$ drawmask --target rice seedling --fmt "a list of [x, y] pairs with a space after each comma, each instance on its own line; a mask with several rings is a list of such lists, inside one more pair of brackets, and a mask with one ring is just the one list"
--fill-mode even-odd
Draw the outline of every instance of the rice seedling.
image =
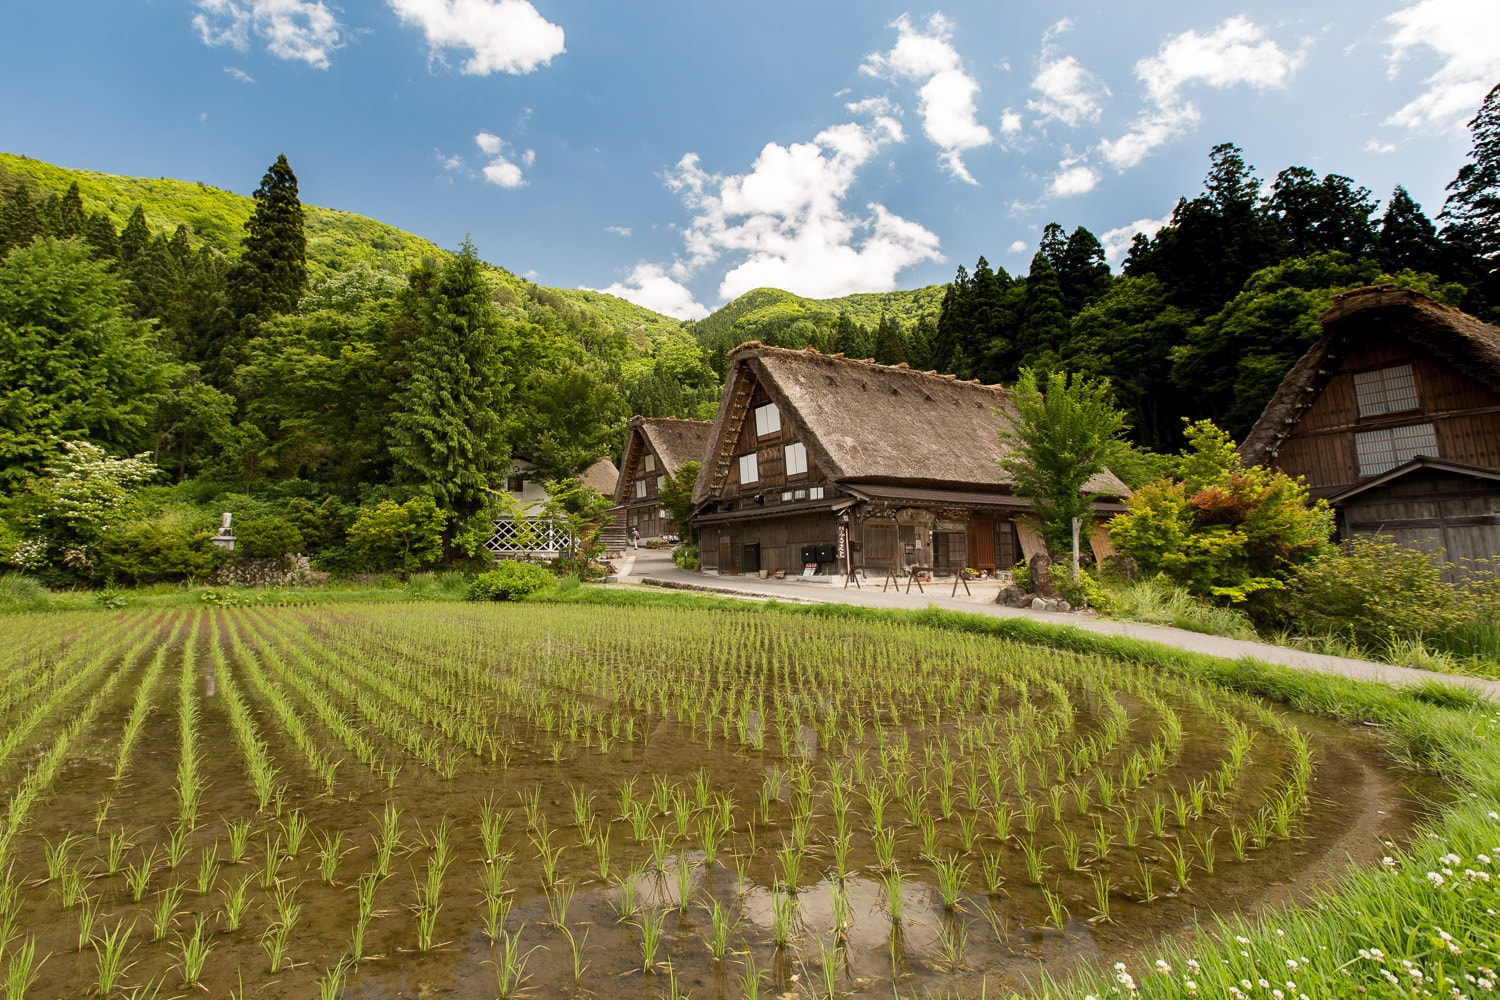
[[960, 864], [958, 856], [954, 855], [947, 858], [930, 858], [936, 875], [940, 897], [945, 910], [955, 910], [961, 901], [964, 883], [969, 871], [969, 866]]
[[791, 893], [773, 890], [770, 897], [772, 916], [771, 927], [773, 945], [778, 949], [784, 949], [790, 945], [794, 928], [796, 909], [795, 898]]
[[7, 961], [3, 979], [5, 1000], [23, 1000], [40, 976], [41, 967], [49, 956], [43, 956], [40, 962], [36, 960], [36, 945], [34, 937], [29, 937], [17, 948], [6, 948]]
[[133, 842], [127, 837], [126, 832], [122, 829], [109, 835], [106, 851], [103, 859], [105, 863], [105, 873], [111, 876], [117, 874], [122, 870], [125, 863], [125, 857], [134, 846]]
[[177, 934], [177, 953], [174, 965], [181, 974], [184, 985], [193, 986], [198, 985], [208, 957], [214, 947], [212, 941], [205, 934], [206, 917], [200, 915], [196, 920], [192, 935]]
[[227, 824], [229, 844], [229, 864], [236, 865], [241, 864], [245, 857], [252, 828], [250, 818], [241, 818]]
[[[493, 942], [497, 940], [511, 908], [511, 896], [505, 881], [509, 855], [502, 855], [500, 859], [483, 864], [480, 890], [484, 909], [484, 934]], [[373, 888], [369, 893], [373, 897]], [[364, 883], [362, 878], [361, 889]]]
[[175, 884], [157, 893], [157, 903], [147, 912], [153, 932], [153, 941], [162, 941], [170, 929], [177, 914], [182, 894], [182, 886]]
[[571, 880], [562, 879], [545, 892], [551, 927], [562, 928], [566, 926], [569, 911], [575, 892], [575, 885]]
[[1094, 872], [1091, 876], [1095, 897], [1095, 909], [1096, 915], [1092, 919], [1108, 923], [1112, 921], [1110, 915], [1110, 892], [1113, 887], [1112, 881], [1109, 875], [1101, 872]]
[[1059, 826], [1058, 831], [1059, 845], [1064, 863], [1068, 870], [1075, 872], [1080, 870], [1082, 866], [1082, 844], [1081, 839], [1077, 833], [1068, 826]]
[[937, 845], [938, 833], [936, 825], [936, 820], [932, 815], [924, 813], [918, 816], [916, 822], [921, 842], [921, 855], [928, 858], [934, 858], [937, 853]]
[[133, 901], [138, 903], [142, 900], [150, 881], [155, 864], [155, 848], [154, 845], [139, 862], [125, 866], [125, 876], [127, 885], [131, 892]]
[[709, 935], [705, 942], [712, 958], [717, 962], [722, 962], [727, 955], [731, 937], [738, 926], [739, 920], [731, 921], [718, 899], [711, 896], [708, 909], [710, 918]]
[[627, 921], [636, 913], [638, 902], [638, 892], [640, 880], [645, 870], [639, 867], [633, 867], [623, 876], [618, 878], [616, 883], [619, 889], [619, 901], [616, 908], [620, 919]]
[[134, 928], [133, 923], [127, 926], [124, 920], [119, 920], [113, 930], [106, 930], [94, 938], [91, 943], [96, 955], [94, 991], [100, 997], [111, 997], [125, 976], [137, 963], [132, 957], [137, 948], [129, 941]]
[[692, 882], [692, 869], [685, 852], [679, 850], [673, 870], [679, 913], [687, 914], [690, 902]]
[[189, 847], [188, 840], [191, 830], [186, 826], [180, 823], [172, 828], [168, 840], [165, 855], [165, 859], [168, 869], [175, 871], [187, 855]]
[[317, 851], [320, 879], [326, 884], [335, 886], [338, 866], [343, 857], [353, 849], [344, 850], [342, 846], [344, 831], [339, 830], [332, 833], [319, 832], [315, 837], [318, 846]]
[[262, 948], [266, 953], [269, 961], [269, 972], [276, 973], [288, 964], [289, 958], [290, 935], [293, 927], [279, 921], [269, 925], [260, 937]]
[[1144, 858], [1137, 858], [1137, 878], [1141, 899], [1145, 902], [1150, 903], [1155, 901], [1157, 897], [1154, 887], [1155, 872], [1151, 864]]
[[1199, 862], [1206, 874], [1213, 875], [1215, 865], [1215, 851], [1214, 840], [1219, 828], [1214, 828], [1201, 838], [1195, 836], [1191, 838], [1199, 856]]
[[298, 809], [293, 809], [289, 815], [285, 823], [281, 824], [285, 845], [286, 856], [291, 859], [295, 859], [300, 851], [300, 847], [308, 831], [310, 820]]
[[216, 843], [200, 849], [199, 864], [195, 880], [195, 889], [199, 895], [206, 895], [211, 892], [216, 882], [219, 869], [218, 860], [218, 844]]
[[231, 881], [220, 891], [221, 901], [220, 913], [226, 929], [232, 931], [238, 930], [248, 909], [249, 903], [248, 890], [254, 875], [246, 874], [237, 881]]
[[1069, 914], [1062, 901], [1061, 897], [1050, 888], [1044, 885], [1042, 891], [1048, 913], [1051, 926], [1060, 931], [1065, 930]]
[[500, 810], [491, 793], [480, 802], [480, 822], [479, 829], [486, 859], [493, 859], [501, 855], [501, 843], [506, 828], [513, 814], [511, 810]]
[[981, 855], [981, 872], [987, 891], [993, 894], [1001, 893], [1004, 883], [1004, 876], [1002, 870], [1002, 859], [998, 853], [983, 851]]
[[319, 1000], [339, 1000], [343, 995], [344, 986], [351, 968], [355, 963], [346, 958], [342, 958], [337, 962], [324, 970], [317, 981]]
[[563, 924], [559, 929], [568, 941], [571, 961], [571, 970], [575, 987], [579, 984], [588, 966], [587, 960], [584, 956], [587, 949], [587, 942], [589, 931], [586, 927], [581, 937], [575, 935], [572, 929]]
[[746, 951], [740, 974], [738, 978], [742, 997], [746, 1000], [759, 1000], [762, 985], [767, 973], [757, 967], [754, 960], [753, 954]]
[[1232, 851], [1236, 860], [1242, 862], [1246, 859], [1249, 839], [1249, 831], [1245, 828], [1232, 824], [1230, 831], [1230, 838]]
[[1044, 875], [1049, 867], [1045, 859], [1046, 847], [1039, 848], [1033, 839], [1029, 838], [1021, 842], [1028, 882], [1034, 885], [1041, 885]]
[[[85, 894], [81, 900], [77, 916], [79, 931], [77, 949], [80, 953], [94, 935], [94, 927], [99, 914], [100, 896]], [[10, 928], [0, 929], [0, 945], [8, 946], [11, 933]], [[4, 947], [0, 947], [0, 953], [4, 952]]]
[[641, 911], [639, 920], [633, 924], [641, 936], [642, 971], [650, 975], [657, 971], [657, 957], [662, 944], [665, 916], [665, 911], [647, 909]]
[[938, 935], [939, 946], [950, 973], [957, 973], [962, 967], [962, 962], [968, 939], [968, 926], [962, 919], [950, 918], [942, 921], [939, 926]]

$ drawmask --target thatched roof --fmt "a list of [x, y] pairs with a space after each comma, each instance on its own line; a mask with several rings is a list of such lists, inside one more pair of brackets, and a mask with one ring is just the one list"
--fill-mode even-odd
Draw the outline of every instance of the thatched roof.
[[[632, 469], [640, 451], [648, 448], [658, 459], [658, 474], [676, 475], [686, 462], [703, 462], [709, 445], [710, 422], [673, 418], [650, 418], [637, 415], [631, 419], [630, 429], [621, 463], [621, 470]], [[617, 476], [617, 484], [613, 491], [616, 505], [629, 503], [636, 498], [625, 495], [629, 485], [622, 476]]]
[[1428, 351], [1446, 363], [1492, 389], [1500, 392], [1500, 329], [1452, 307], [1440, 304], [1416, 291], [1381, 285], [1356, 289], [1336, 295], [1332, 306], [1319, 317], [1325, 333], [1291, 369], [1239, 449], [1246, 463], [1267, 464], [1274, 459], [1282, 443], [1337, 369], [1337, 360], [1348, 337], [1366, 338], [1387, 333], [1404, 339]]
[[[1006, 451], [998, 432], [1009, 427], [1015, 411], [1006, 389], [935, 373], [824, 354], [812, 349], [790, 350], [749, 342], [731, 352], [723, 397], [710, 435], [711, 448], [720, 441], [726, 422], [744, 418], [733, 412], [732, 400], [748, 401], [738, 386], [748, 378], [758, 382], [800, 433], [812, 458], [831, 481], [843, 483], [877, 483], [959, 487], [991, 492], [1006, 492], [1010, 478], [998, 466]], [[1093, 477], [1087, 486], [1092, 492], [1120, 496], [1129, 492], [1118, 478], [1107, 472]], [[711, 460], [704, 463], [694, 493], [694, 503], [703, 503], [715, 489], [716, 468]]]
[[711, 422], [672, 418], [649, 418], [638, 416], [631, 421], [632, 429], [639, 428], [660, 460], [667, 474], [675, 475], [685, 463], [691, 461], [702, 462], [709, 446]]
[[579, 475], [579, 480], [583, 485], [588, 486], [607, 496], [612, 496], [615, 491], [619, 477], [619, 472], [614, 463], [608, 456], [600, 459]]

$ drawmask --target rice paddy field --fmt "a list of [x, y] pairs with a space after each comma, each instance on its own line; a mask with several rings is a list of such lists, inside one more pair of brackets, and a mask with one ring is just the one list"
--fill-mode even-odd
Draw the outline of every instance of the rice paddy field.
[[1351, 859], [1374, 862], [1420, 818], [1416, 777], [1396, 771], [1370, 733], [1132, 663], [893, 622], [662, 607], [413, 604], [135, 610], [0, 618], [0, 966], [5, 997], [163, 996], [304, 997], [507, 997], [1003, 996], [1090, 963], [1135, 959], [1165, 936], [1303, 896]]

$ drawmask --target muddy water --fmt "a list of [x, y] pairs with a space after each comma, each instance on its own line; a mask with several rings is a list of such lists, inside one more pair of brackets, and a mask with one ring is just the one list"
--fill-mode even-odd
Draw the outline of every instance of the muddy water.
[[[939, 821], [939, 855], [958, 855], [968, 868], [961, 900], [945, 908], [912, 818], [894, 803], [886, 810], [902, 872], [901, 919], [893, 922], [861, 796], [855, 793], [845, 877], [836, 876], [827, 792], [819, 786], [802, 876], [794, 893], [778, 888], [777, 851], [791, 830], [787, 788], [763, 812], [758, 803], [768, 772], [788, 765], [776, 754], [709, 745], [687, 725], [651, 719], [645, 740], [616, 742], [607, 753], [513, 725], [508, 765], [468, 759], [450, 781], [406, 757], [393, 784], [346, 760], [332, 795], [325, 793], [264, 698], [229, 661], [286, 787], [279, 810], [258, 811], [203, 635], [193, 679], [208, 783], [196, 828], [178, 834], [181, 856], [174, 868], [166, 858], [175, 829], [180, 649], [174, 650], [152, 693], [153, 711], [123, 782], [108, 780], [142, 667], [132, 665], [116, 699], [73, 750], [61, 776], [12, 850], [21, 894], [20, 927], [46, 956], [31, 996], [83, 997], [97, 984], [99, 934], [129, 926], [124, 986], [166, 996], [198, 993], [182, 984], [182, 943], [202, 919], [209, 951], [200, 980], [211, 996], [317, 997], [319, 977], [348, 955], [360, 905], [354, 883], [375, 865], [379, 817], [389, 804], [401, 811], [401, 840], [363, 936], [365, 959], [345, 980], [346, 998], [495, 997], [505, 948], [484, 934], [480, 804], [488, 795], [511, 813], [501, 843], [508, 855], [506, 935], [524, 960], [522, 985], [532, 996], [739, 998], [753, 973], [765, 994], [819, 993], [830, 978], [838, 995], [965, 995], [1021, 988], [1042, 969], [1059, 976], [1081, 961], [1132, 959], [1161, 935], [1188, 932], [1217, 914], [1244, 913], [1306, 897], [1346, 865], [1379, 858], [1383, 841], [1407, 838], [1433, 788], [1390, 767], [1370, 730], [1280, 713], [1311, 738], [1317, 763], [1308, 807], [1291, 839], [1270, 841], [1237, 862], [1227, 837], [1275, 785], [1287, 755], [1262, 738], [1243, 783], [1219, 809], [1181, 829], [1170, 819], [1161, 837], [1144, 828], [1134, 850], [1116, 842], [1106, 857], [1069, 872], [1061, 857], [1059, 826], [1087, 839], [1101, 811], [1055, 823], [1045, 808], [1035, 835], [1050, 861], [1042, 883], [1064, 909], [1061, 921], [1025, 874], [1018, 830], [1004, 844], [989, 836], [964, 853], [957, 818]], [[693, 810], [680, 837], [677, 816], [653, 810], [652, 827], [667, 831], [660, 868], [618, 808], [619, 785], [635, 778], [637, 797], [648, 797], [656, 775], [689, 795], [699, 771], [735, 803], [732, 826], [710, 861], [702, 847], [703, 815]], [[1156, 784], [1158, 791], [1181, 788], [1218, 765], [1223, 752], [1209, 722], [1180, 704], [1189, 733], [1181, 754]], [[452, 850], [430, 949], [419, 951], [417, 901], [436, 829], [447, 822]], [[549, 843], [563, 848], [557, 875], [573, 894], [561, 926], [556, 923], [521, 797], [535, 788]], [[88, 942], [79, 948], [81, 902], [65, 907], [61, 881], [48, 878], [44, 846], [77, 835], [71, 855], [94, 907]], [[1196, 866], [1186, 887], [1169, 877], [1171, 852], [1216, 830], [1214, 872]], [[608, 876], [574, 820], [573, 788], [591, 794], [595, 828], [609, 833]], [[265, 937], [278, 921], [277, 894], [301, 906], [276, 972]], [[329, 883], [319, 877], [318, 838], [342, 833], [342, 852]], [[710, 954], [713, 903], [732, 927], [722, 962]], [[244, 880], [248, 904], [238, 929], [230, 929], [223, 896]], [[267, 858], [284, 854], [298, 817], [309, 826], [296, 855], [266, 877]], [[986, 893], [979, 874], [984, 850], [1000, 858], [1005, 885]], [[251, 830], [242, 860], [231, 863], [230, 823], [247, 820]], [[137, 902], [123, 865], [143, 865], [154, 858], [148, 885]], [[1095, 875], [1111, 879], [1110, 921], [1096, 918]], [[1146, 902], [1135, 880], [1143, 860], [1156, 874], [1156, 897]], [[650, 968], [644, 968], [645, 933], [659, 920], [660, 941]], [[111, 834], [131, 845], [111, 861]], [[330, 735], [313, 727], [326, 750], [340, 757]]]

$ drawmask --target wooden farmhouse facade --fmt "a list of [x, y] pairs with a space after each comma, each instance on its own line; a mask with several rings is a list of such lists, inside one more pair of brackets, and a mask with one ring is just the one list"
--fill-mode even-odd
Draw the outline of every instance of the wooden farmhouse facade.
[[675, 476], [686, 462], [703, 460], [711, 426], [710, 422], [670, 418], [649, 418], [637, 416], [632, 419], [614, 494], [613, 524], [623, 527], [625, 539], [637, 531], [643, 541], [677, 537], [683, 532], [660, 502], [660, 492], [667, 476]]
[[1337, 511], [1340, 535], [1390, 535], [1403, 545], [1441, 546], [1450, 562], [1500, 556], [1500, 329], [1410, 290], [1378, 285], [1342, 293], [1320, 318], [1324, 333], [1287, 376], [1240, 449], [1245, 460], [1305, 477], [1313, 496], [1326, 498]]
[[[732, 352], [723, 392], [693, 495], [702, 569], [727, 574], [767, 572], [841, 574], [853, 569], [873, 575], [927, 568], [940, 575], [968, 569], [1002, 571], [1042, 549], [1028, 500], [1013, 495], [999, 463], [1005, 452], [999, 434], [1014, 413], [1007, 390], [941, 375], [805, 350], [786, 350], [750, 342]], [[1127, 489], [1108, 472], [1089, 482], [1090, 491], [1105, 495], [1100, 514], [1118, 512]], [[1105, 554], [1103, 530], [1092, 532], [1096, 554]]]

